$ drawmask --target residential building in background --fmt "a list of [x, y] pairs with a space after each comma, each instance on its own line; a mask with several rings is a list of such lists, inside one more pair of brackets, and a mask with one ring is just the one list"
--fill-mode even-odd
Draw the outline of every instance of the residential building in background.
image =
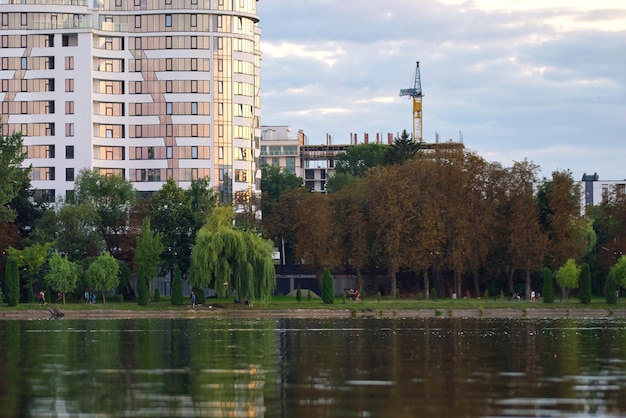
[[583, 212], [587, 206], [591, 206], [598, 205], [606, 201], [609, 196], [614, 195], [626, 195], [626, 179], [618, 180], [601, 180], [597, 173], [591, 174], [584, 173], [580, 182], [581, 192], [581, 208]]
[[222, 202], [230, 202], [235, 195], [255, 193], [260, 187], [260, 171], [257, 166], [260, 135], [260, 31], [255, 0], [0, 0], [0, 69], [2, 113], [2, 136], [21, 131], [27, 156], [24, 166], [32, 165], [32, 186], [50, 202], [70, 196], [80, 169], [89, 168], [104, 174], [123, 175], [142, 193], [157, 191], [169, 177], [186, 188], [192, 180], [209, 177]]

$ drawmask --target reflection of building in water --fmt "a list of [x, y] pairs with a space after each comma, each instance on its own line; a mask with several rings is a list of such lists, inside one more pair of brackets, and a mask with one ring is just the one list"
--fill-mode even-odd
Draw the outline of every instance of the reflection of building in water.
[[72, 193], [75, 178], [81, 169], [90, 168], [104, 174], [123, 175], [141, 192], [148, 193], [160, 189], [166, 179], [173, 178], [180, 187], [187, 187], [192, 180], [208, 177], [223, 201], [229, 201], [234, 195], [256, 192], [261, 180], [256, 161], [260, 135], [260, 54], [257, 0], [224, 1], [220, 0], [0, 0], [1, 23], [1, 76], [2, 135], [22, 132], [27, 156], [24, 166], [32, 165], [32, 185], [49, 203]]
[[[385, 137], [380, 132], [370, 139], [369, 133], [364, 134], [361, 142], [358, 134], [350, 134], [350, 142], [342, 144], [333, 144], [331, 136], [327, 135], [325, 144], [310, 144], [307, 137], [302, 130], [298, 131], [297, 138], [291, 138], [291, 127], [284, 126], [261, 126], [261, 154], [260, 163], [282, 168], [303, 178], [306, 188], [318, 192], [325, 192], [327, 179], [333, 175], [335, 170], [335, 160], [337, 155], [357, 145], [373, 142], [388, 145], [393, 144], [394, 138], [400, 136], [387, 133]], [[464, 149], [463, 143], [450, 141], [440, 143], [437, 139], [435, 143], [422, 142], [421, 147], [423, 152], [427, 155], [432, 154], [437, 151]]]

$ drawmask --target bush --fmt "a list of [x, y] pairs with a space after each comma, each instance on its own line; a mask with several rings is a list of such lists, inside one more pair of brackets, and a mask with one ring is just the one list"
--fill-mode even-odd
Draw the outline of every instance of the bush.
[[182, 306], [183, 304], [182, 283], [180, 269], [177, 264], [174, 268], [174, 274], [172, 286], [171, 304], [177, 306]]
[[137, 272], [137, 292], [138, 294], [137, 301], [140, 306], [147, 306], [148, 302], [148, 289], [145, 277], [144, 276], [143, 268], [140, 266]]
[[422, 292], [418, 292], [416, 296], [417, 300], [421, 300], [423, 299], [423, 295]]
[[16, 306], [19, 301], [19, 296], [20, 292], [19, 287], [19, 271], [17, 263], [14, 259], [9, 257], [6, 262], [5, 269], [5, 284], [6, 296], [7, 302], [9, 306]]
[[381, 292], [379, 292], [381, 291], [377, 292], [376, 297], [377, 301], [380, 302], [382, 298]]
[[430, 299], [433, 301], [437, 301], [438, 299], [438, 297], [437, 292], [435, 288], [431, 288], [430, 293]]
[[302, 293], [300, 284], [299, 283], [297, 288], [296, 295], [296, 299], [299, 303], [302, 299]]
[[605, 297], [607, 304], [617, 304], [617, 283], [613, 274], [609, 274], [606, 281], [604, 289]]
[[307, 301], [311, 301], [312, 299], [311, 291], [309, 290], [308, 289], [307, 296]]
[[485, 298], [483, 299], [488, 299], [490, 295], [489, 294], [489, 290], [487, 289], [485, 289], [483, 297]]
[[195, 292], [196, 300], [196, 304], [199, 305], [203, 305], [205, 302], [204, 290], [202, 288], [196, 287], [195, 286], [192, 288], [192, 292]]
[[322, 284], [322, 299], [325, 304], [334, 304], [334, 289], [333, 278], [328, 268], [326, 268], [323, 273]]
[[543, 299], [544, 303], [554, 303], [555, 297], [551, 270], [548, 268], [544, 268], [543, 277]]
[[591, 279], [590, 268], [589, 264], [584, 263], [582, 267], [580, 276], [579, 289], [579, 297], [582, 304], [590, 304], [591, 300]]
[[160, 293], [158, 288], [155, 288], [154, 293], [154, 302], [158, 303], [159, 301], [160, 303], [161, 296], [160, 298]]

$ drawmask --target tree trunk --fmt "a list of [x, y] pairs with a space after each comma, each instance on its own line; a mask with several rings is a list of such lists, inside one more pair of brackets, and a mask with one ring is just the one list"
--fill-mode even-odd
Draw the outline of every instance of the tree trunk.
[[473, 275], [474, 279], [475, 297], [480, 297], [480, 290], [478, 276], [478, 272], [475, 270], [474, 269]]
[[396, 273], [394, 268], [393, 271], [390, 272], [391, 286], [391, 297], [394, 301], [396, 298], [396, 288], [397, 286]]
[[525, 290], [526, 299], [529, 300], [530, 300], [531, 294], [531, 275], [530, 270], [527, 269], [526, 271]]
[[103, 290], [102, 290], [103, 304], [107, 304], [106, 303], [105, 291]]
[[510, 294], [512, 294], [514, 289], [513, 286], [513, 281], [515, 269], [511, 268], [508, 280], [508, 290]]
[[429, 282], [428, 269], [426, 269], [423, 271], [424, 291], [424, 299], [428, 300], [430, 297], [429, 292], [430, 294], [430, 287]]

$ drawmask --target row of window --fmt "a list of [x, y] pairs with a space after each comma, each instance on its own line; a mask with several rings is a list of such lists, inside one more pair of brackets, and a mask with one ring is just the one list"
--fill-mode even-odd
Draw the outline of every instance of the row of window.
[[[104, 10], [159, 10], [163, 8], [183, 9], [192, 6], [198, 6], [202, 8], [211, 9], [211, 0], [100, 0], [99, 9]], [[254, 13], [256, 12], [256, 0], [217, 0], [219, 9], [233, 10]]]
[[298, 146], [294, 145], [295, 146], [271, 146], [261, 145], [261, 156], [288, 155], [294, 155], [292, 156], [298, 155]]
[[[170, 146], [159, 146], [157, 147], [129, 147], [129, 160], [136, 160], [175, 159], [210, 159], [210, 147], [204, 146], [180, 146], [176, 147]], [[104, 160], [126, 160], [126, 147], [122, 146], [94, 146], [93, 154], [95, 159]]]
[[[163, 58], [161, 59], [139, 59], [129, 60], [129, 71], [134, 72], [149, 71], [147, 72], [168, 71], [189, 71], [210, 72], [210, 59], [186, 58]], [[104, 65], [105, 69], [99, 71], [108, 71], [109, 67], [114, 72], [120, 72], [115, 70], [120, 67], [116, 67], [112, 65]], [[98, 68], [103, 67], [99, 65]], [[123, 71], [123, 64], [121, 67]]]

